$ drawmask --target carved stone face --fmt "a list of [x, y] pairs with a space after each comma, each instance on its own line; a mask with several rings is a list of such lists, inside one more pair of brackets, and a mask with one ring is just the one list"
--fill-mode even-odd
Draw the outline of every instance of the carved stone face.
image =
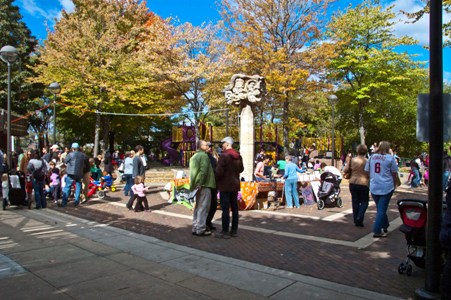
[[257, 75], [251, 76], [240, 74], [236, 74], [232, 76], [231, 83], [226, 88], [224, 92], [227, 104], [239, 106], [253, 103], [257, 103], [261, 101], [261, 95], [263, 94], [259, 87], [264, 86], [264, 78]]

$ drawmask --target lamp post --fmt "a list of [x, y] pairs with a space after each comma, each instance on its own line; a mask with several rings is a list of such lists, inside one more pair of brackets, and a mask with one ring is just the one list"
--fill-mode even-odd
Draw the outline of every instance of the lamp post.
[[57, 93], [58, 95], [61, 91], [61, 88], [58, 82], [52, 82], [48, 87], [48, 89], [52, 92], [54, 96], [53, 107], [53, 119], [54, 123], [53, 134], [53, 141], [55, 145], [56, 143], [56, 101]]
[[332, 166], [336, 167], [335, 166], [335, 123], [335, 104], [336, 104], [338, 99], [336, 95], [332, 94], [327, 97], [328, 101], [332, 108], [332, 158], [331, 160]]
[[7, 160], [8, 166], [10, 169], [12, 165], [11, 162], [12, 155], [11, 154], [11, 64], [17, 60], [18, 56], [18, 50], [11, 46], [7, 45], [0, 49], [0, 56], [1, 60], [7, 64], [8, 72], [8, 82], [7, 105]]

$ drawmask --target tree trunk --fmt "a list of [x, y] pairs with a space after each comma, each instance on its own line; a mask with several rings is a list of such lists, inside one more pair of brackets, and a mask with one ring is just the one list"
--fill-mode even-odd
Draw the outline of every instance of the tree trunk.
[[[100, 113], [97, 113], [96, 116], [95, 133], [94, 142], [93, 157], [97, 157], [97, 156], [99, 152], [99, 144], [101, 121], [101, 117]], [[101, 101], [98, 101], [97, 106], [97, 111], [100, 112], [101, 110]]]
[[360, 101], [359, 108], [359, 125], [360, 143], [363, 145], [365, 145], [365, 137], [364, 120], [364, 108], [362, 103]]
[[102, 149], [104, 152], [109, 146], [109, 142], [108, 144], [109, 138], [110, 120], [108, 117], [104, 117], [103, 120], [103, 141], [104, 141]]
[[289, 148], [289, 136], [288, 138], [289, 133], [288, 124], [289, 104], [289, 98], [287, 94], [284, 95], [283, 110], [283, 141], [284, 151], [286, 155]]

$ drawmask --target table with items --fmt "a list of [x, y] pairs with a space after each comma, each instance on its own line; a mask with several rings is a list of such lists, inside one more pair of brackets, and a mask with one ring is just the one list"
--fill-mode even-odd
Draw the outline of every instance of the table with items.
[[[249, 182], [240, 181], [240, 188], [241, 190], [238, 196], [240, 210], [263, 209], [269, 208], [271, 204], [268, 201], [268, 193], [275, 191], [275, 196], [281, 205], [284, 201], [284, 182], [281, 178], [273, 181]], [[313, 204], [320, 186], [319, 176], [320, 176], [319, 172], [312, 173], [306, 173], [298, 174], [298, 181], [299, 195], [303, 200], [304, 204]], [[189, 187], [189, 178], [185, 178], [181, 179], [175, 179], [169, 184], [167, 189], [170, 194], [169, 202], [177, 202], [184, 205], [189, 208], [192, 208], [193, 202], [188, 200], [183, 198], [184, 193]], [[180, 192], [182, 192], [181, 197], [178, 196]]]
[[[270, 203], [268, 203], [268, 192], [275, 191], [276, 195], [274, 196], [278, 198], [279, 203], [284, 203], [284, 181], [278, 179], [274, 181], [246, 182], [241, 182], [241, 188], [240, 207], [241, 210], [261, 209], [265, 209], [270, 207]], [[299, 195], [303, 200], [305, 204], [313, 204], [317, 195], [320, 185], [320, 172], [311, 172], [309, 173], [298, 173], [298, 187], [300, 192]]]

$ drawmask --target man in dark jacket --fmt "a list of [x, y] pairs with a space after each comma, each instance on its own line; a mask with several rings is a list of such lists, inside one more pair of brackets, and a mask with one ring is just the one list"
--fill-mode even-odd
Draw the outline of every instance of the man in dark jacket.
[[[216, 227], [212, 224], [212, 221], [217, 209], [217, 189], [215, 188], [211, 190], [211, 202], [209, 211], [207, 217], [206, 222], [207, 230], [211, 231], [215, 231]], [[212, 145], [209, 141], [207, 144], [208, 147], [207, 154], [214, 172], [216, 172], [217, 162], [217, 158], [212, 154], [213, 150]]]
[[[242, 158], [236, 150], [232, 148], [233, 140], [231, 137], [226, 137], [221, 141], [223, 151], [218, 161], [216, 169], [216, 178], [217, 188], [220, 192], [220, 203], [222, 211], [222, 232], [216, 237], [223, 238], [227, 238], [230, 236], [234, 237], [237, 236], [238, 222], [238, 201], [237, 197], [240, 190], [240, 173], [242, 173], [244, 169]], [[231, 207], [232, 211], [232, 216], [231, 231], [229, 232], [230, 217], [229, 213]]]
[[[133, 183], [136, 176], [143, 176], [145, 179], [145, 168], [143, 162], [142, 157], [141, 157], [144, 152], [144, 147], [138, 144], [135, 148], [135, 155], [133, 159], [133, 168], [132, 177]], [[133, 203], [135, 199], [135, 196], [133, 192], [134, 191], [130, 191], [130, 197], [128, 203], [126, 204], [127, 208], [131, 210], [133, 207]]]
[[71, 147], [72, 151], [66, 157], [66, 173], [65, 186], [63, 192], [62, 202], [62, 206], [65, 207], [69, 196], [72, 184], [75, 182], [75, 194], [74, 205], [77, 206], [79, 205], [79, 201], [82, 184], [83, 172], [85, 157], [85, 155], [79, 151], [79, 147], [78, 143], [73, 143]]

